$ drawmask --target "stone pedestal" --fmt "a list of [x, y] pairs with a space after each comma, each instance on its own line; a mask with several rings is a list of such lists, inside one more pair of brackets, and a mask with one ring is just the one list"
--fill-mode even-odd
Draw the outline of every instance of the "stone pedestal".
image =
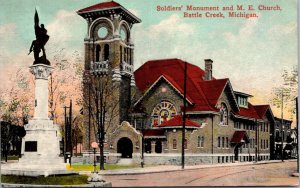
[[1, 165], [1, 173], [8, 175], [40, 176], [56, 175], [63, 174], [74, 174], [74, 172], [66, 170], [66, 166], [62, 157], [59, 157], [60, 153], [60, 147], [59, 143], [61, 139], [61, 135], [59, 129], [59, 125], [54, 124], [53, 121], [48, 118], [48, 77], [54, 69], [50, 66], [42, 64], [38, 64], [30, 66], [30, 71], [35, 77], [35, 103], [34, 116], [25, 127], [26, 134], [22, 141], [22, 156], [17, 163]]

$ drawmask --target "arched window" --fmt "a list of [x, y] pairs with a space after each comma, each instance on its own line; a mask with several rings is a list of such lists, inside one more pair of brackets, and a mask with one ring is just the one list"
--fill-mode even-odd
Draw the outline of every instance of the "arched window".
[[124, 48], [124, 60], [127, 64], [128, 63], [127, 60], [127, 48]]
[[109, 60], [109, 45], [107, 44], [105, 44], [104, 49], [104, 61]]
[[227, 106], [223, 103], [221, 104], [220, 113], [220, 124], [223, 125], [228, 125], [228, 111]]
[[129, 61], [130, 65], [132, 65], [132, 49], [129, 49], [129, 58], [130, 56]]
[[173, 139], [173, 149], [177, 149], [177, 140], [175, 139]]
[[161, 124], [162, 122], [170, 120], [172, 118], [177, 115], [176, 109], [174, 105], [171, 103], [167, 101], [162, 101], [162, 102], [156, 105], [152, 112], [152, 124], [153, 126], [157, 126]]
[[120, 48], [120, 66], [122, 63], [123, 54], [122, 51], [123, 49], [121, 45]]
[[99, 44], [96, 46], [96, 62], [99, 62], [100, 60], [100, 52], [101, 48]]

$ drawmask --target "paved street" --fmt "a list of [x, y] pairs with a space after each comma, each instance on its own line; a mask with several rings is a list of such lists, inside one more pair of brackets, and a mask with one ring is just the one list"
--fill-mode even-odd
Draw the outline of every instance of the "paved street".
[[295, 186], [299, 185], [298, 177], [291, 177], [291, 174], [296, 171], [296, 161], [287, 161], [283, 163], [275, 163], [255, 165], [238, 166], [216, 167], [212, 168], [194, 169], [188, 170], [158, 173], [127, 175], [105, 175], [105, 179], [112, 182], [112, 186], [129, 186], [127, 187], [136, 186]]

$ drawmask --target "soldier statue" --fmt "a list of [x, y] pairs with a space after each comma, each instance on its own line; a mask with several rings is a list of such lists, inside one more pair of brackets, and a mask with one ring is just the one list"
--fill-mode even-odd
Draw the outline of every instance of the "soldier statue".
[[[50, 63], [46, 58], [45, 48], [44, 47], [47, 42], [49, 39], [49, 35], [47, 35], [47, 31], [44, 26], [44, 24], [41, 24], [41, 26], [39, 26], [39, 19], [38, 14], [36, 9], [35, 11], [34, 22], [34, 26], [35, 30], [36, 40], [33, 40], [31, 46], [29, 50], [29, 55], [33, 50], [34, 54], [34, 58], [35, 60], [33, 64], [41, 64], [50, 65]], [[41, 57], [39, 55], [42, 50], [43, 54]]]

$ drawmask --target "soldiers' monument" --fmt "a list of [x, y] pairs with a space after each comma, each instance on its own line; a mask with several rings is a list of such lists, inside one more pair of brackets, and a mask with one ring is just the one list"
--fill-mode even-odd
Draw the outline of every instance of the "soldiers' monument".
[[[49, 119], [48, 114], [48, 78], [54, 69], [50, 66], [50, 62], [46, 59], [45, 45], [49, 39], [47, 32], [42, 23], [39, 27], [39, 18], [36, 10], [34, 18], [34, 24], [36, 39], [33, 41], [29, 51], [29, 55], [33, 50], [34, 54], [34, 59], [33, 65], [30, 66], [30, 72], [35, 76], [35, 101], [34, 116], [25, 127], [26, 135], [22, 141], [22, 156], [17, 163], [2, 165], [1, 172], [3, 174], [31, 176], [44, 176], [62, 174], [69, 174], [74, 172], [67, 171], [62, 157], [59, 157], [60, 152], [59, 141], [61, 140], [59, 130], [59, 125], [54, 124], [52, 120]], [[42, 50], [42, 56], [39, 55]]]

